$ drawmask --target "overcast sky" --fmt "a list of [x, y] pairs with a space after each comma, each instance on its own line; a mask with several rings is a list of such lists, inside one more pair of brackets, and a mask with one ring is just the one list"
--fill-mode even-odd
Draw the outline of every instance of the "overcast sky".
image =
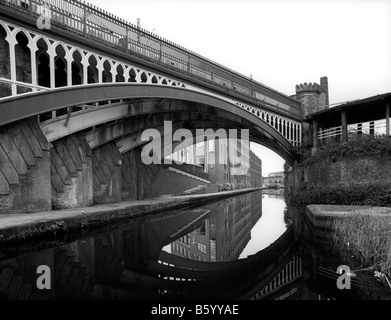
[[[230, 68], [246, 76], [252, 75], [254, 79], [287, 95], [295, 94], [295, 85], [306, 82], [319, 82], [320, 77], [327, 76], [329, 83], [330, 104], [368, 97], [373, 95], [391, 92], [391, 1], [387, 0], [299, 0], [130, 0], [89, 0], [89, 2], [136, 25], [139, 17], [141, 22], [141, 27]], [[271, 156], [263, 149], [264, 174], [282, 168], [283, 160]]]

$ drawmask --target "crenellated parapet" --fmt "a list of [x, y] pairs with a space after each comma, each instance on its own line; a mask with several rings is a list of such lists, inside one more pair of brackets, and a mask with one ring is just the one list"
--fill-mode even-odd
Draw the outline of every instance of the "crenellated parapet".
[[306, 83], [299, 84], [295, 86], [296, 92], [292, 97], [301, 103], [303, 115], [304, 117], [322, 110], [329, 107], [329, 101], [328, 79], [324, 76], [320, 78], [320, 84], [314, 82]]
[[313, 92], [318, 93], [320, 94], [323, 90], [321, 86], [319, 84], [315, 83], [306, 83], [302, 84], [296, 85], [296, 93]]

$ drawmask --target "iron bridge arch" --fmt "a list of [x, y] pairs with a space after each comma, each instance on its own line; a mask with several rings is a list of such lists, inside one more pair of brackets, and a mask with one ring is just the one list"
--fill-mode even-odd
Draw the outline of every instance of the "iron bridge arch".
[[[82, 117], [84, 122], [89, 119], [89, 126], [92, 127], [110, 119], [95, 118], [94, 113], [104, 111], [107, 118], [110, 113], [110, 108], [121, 107], [122, 113], [116, 114], [116, 120], [138, 115], [137, 110], [132, 112], [132, 101], [136, 99], [143, 100], [154, 99], [160, 101], [154, 108], [149, 110], [147, 117], [160, 112], [161, 105], [168, 101], [182, 101], [186, 107], [178, 111], [198, 113], [197, 106], [206, 106], [210, 108], [209, 117], [203, 118], [199, 127], [206, 129], [214, 125], [216, 130], [216, 122], [227, 129], [249, 129], [250, 140], [264, 145], [277, 153], [291, 165], [295, 161], [296, 155], [293, 147], [279, 132], [254, 115], [218, 97], [201, 92], [193, 91], [185, 88], [143, 84], [112, 83], [102, 84], [84, 85], [55, 89], [44, 92], [32, 93], [0, 100], [0, 126], [30, 117], [56, 111], [66, 108], [67, 112], [62, 118], [54, 119], [61, 123], [54, 121], [54, 127], [50, 130], [53, 137], [47, 140], [52, 141], [78, 131], [88, 129], [77, 124], [75, 128], [67, 125], [76, 117]], [[194, 129], [191, 124], [192, 120], [197, 120], [188, 117], [186, 122], [189, 129]], [[220, 122], [213, 121], [213, 116], [220, 118]], [[165, 119], [175, 121], [175, 117]], [[175, 111], [166, 110], [173, 115]], [[118, 100], [119, 104], [111, 103]], [[56, 131], [62, 132], [56, 135]]]

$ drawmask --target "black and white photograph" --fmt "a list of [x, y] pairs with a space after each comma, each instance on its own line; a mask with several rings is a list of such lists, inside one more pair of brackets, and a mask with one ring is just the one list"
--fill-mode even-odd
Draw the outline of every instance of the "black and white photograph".
[[0, 300], [101, 301], [125, 301], [147, 319], [254, 318], [270, 300], [336, 301], [391, 300], [391, 2], [386, 0], [291, 0], [0, 0]]

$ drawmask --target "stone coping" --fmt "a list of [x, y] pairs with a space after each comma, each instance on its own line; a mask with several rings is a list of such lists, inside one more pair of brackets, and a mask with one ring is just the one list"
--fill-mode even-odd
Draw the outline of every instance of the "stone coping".
[[391, 217], [391, 207], [360, 206], [338, 205], [323, 205], [307, 205], [307, 211], [318, 218], [329, 218], [348, 217], [356, 215], [369, 215], [386, 216]]

